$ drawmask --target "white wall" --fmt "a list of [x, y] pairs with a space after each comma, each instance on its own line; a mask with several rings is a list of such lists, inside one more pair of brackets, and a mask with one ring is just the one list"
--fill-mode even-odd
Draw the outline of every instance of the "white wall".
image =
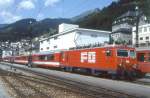
[[12, 56], [12, 51], [3, 51], [2, 53], [2, 57]]
[[[150, 43], [150, 24], [146, 24], [146, 25], [139, 26], [139, 31], [138, 35], [139, 33], [139, 38], [138, 37], [139, 41], [139, 44], [148, 42], [149, 41]], [[136, 27], [133, 27], [132, 32], [132, 37], [133, 35], [132, 40], [133, 44], [137, 43], [136, 42]], [[149, 39], [146, 39], [146, 37], [149, 37]], [[139, 39], [141, 38], [143, 38], [143, 40]], [[146, 28], [146, 32], [145, 30]]]
[[78, 46], [79, 44], [79, 46], [92, 44], [99, 43], [109, 42], [109, 34], [106, 34], [98, 32], [83, 31], [81, 31], [79, 30], [77, 33], [75, 40], [77, 41], [75, 41]]
[[[40, 42], [40, 48], [40, 52], [45, 51], [49, 51], [58, 50], [67, 49], [78, 46], [93, 44], [98, 43], [103, 43], [107, 41], [108, 43], [109, 41], [109, 33], [107, 33], [92, 31], [85, 30], [75, 29], [75, 30], [62, 34], [60, 34], [54, 37], [51, 37], [48, 41], [47, 39], [43, 41], [43, 43]], [[42, 47], [43, 49], [42, 51], [41, 49]], [[49, 47], [49, 49], [46, 48]]]
[[69, 24], [68, 24], [63, 23], [59, 25], [59, 33], [61, 33], [68, 30], [76, 28], [79, 28], [79, 25]]
[[[73, 33], [68, 33], [63, 35], [52, 38], [51, 38], [47, 41], [48, 40], [44, 40], [43, 43], [40, 42], [40, 51], [51, 51], [52, 50], [53, 52], [53, 50], [68, 49], [71, 47], [75, 47], [74, 38], [75, 36], [75, 32], [71, 32]], [[42, 50], [41, 49], [42, 47], [44, 49]], [[49, 49], [46, 48], [49, 47]]]

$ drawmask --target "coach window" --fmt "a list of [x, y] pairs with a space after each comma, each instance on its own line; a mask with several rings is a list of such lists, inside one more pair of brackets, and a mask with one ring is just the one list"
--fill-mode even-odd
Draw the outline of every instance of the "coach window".
[[138, 56], [138, 61], [144, 62], [145, 60], [145, 56], [144, 58], [145, 54], [144, 53], [140, 53]]
[[45, 60], [45, 56], [43, 55], [41, 55], [40, 58], [40, 60]]
[[150, 62], [150, 52], [148, 55], [148, 62]]
[[106, 50], [106, 56], [111, 56], [112, 55], [112, 51], [110, 50]]
[[47, 56], [47, 60], [54, 60], [54, 56], [55, 55], [51, 54]]

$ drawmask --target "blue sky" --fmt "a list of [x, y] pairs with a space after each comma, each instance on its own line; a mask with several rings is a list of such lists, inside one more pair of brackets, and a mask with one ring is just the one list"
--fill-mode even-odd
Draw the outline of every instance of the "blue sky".
[[9, 23], [11, 23], [24, 18], [34, 18], [38, 20], [40, 20], [46, 18], [61, 18], [59, 17], [66, 18], [70, 18], [80, 14], [86, 11], [96, 8], [100, 8], [100, 9], [104, 7], [109, 5], [112, 1], [117, 1], [115, 0], [0, 0], [0, 24]]

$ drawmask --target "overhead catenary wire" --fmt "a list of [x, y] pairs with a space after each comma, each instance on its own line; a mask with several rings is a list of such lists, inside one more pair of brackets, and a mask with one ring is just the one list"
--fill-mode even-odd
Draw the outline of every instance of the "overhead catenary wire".
[[[76, 5], [74, 7], [72, 7], [72, 9], [70, 9], [70, 10], [66, 11], [67, 15], [73, 14], [72, 13], [75, 13], [80, 10], [81, 8], [85, 8], [87, 6], [91, 5], [91, 3], [90, 0], [83, 0], [82, 2], [79, 2], [79, 4]], [[94, 4], [95, 2], [94, 0], [92, 0]], [[97, 0], [96, 1], [97, 1]]]

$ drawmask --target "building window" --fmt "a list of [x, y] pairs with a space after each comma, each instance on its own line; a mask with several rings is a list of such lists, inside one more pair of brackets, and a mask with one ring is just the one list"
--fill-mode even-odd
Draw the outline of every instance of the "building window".
[[149, 40], [149, 37], [147, 35], [146, 40]]
[[47, 47], [47, 50], [49, 50], [49, 47]]
[[47, 39], [47, 41], [48, 43], [50, 39]]
[[140, 40], [143, 40], [143, 37], [140, 37]]
[[139, 28], [139, 33], [142, 33], [142, 28]]
[[91, 37], [97, 37], [97, 35], [95, 34], [91, 34]]
[[144, 27], [144, 32], [147, 32], [147, 27]]
[[54, 37], [54, 40], [57, 40], [58, 37]]
[[57, 45], [55, 45], [54, 48], [57, 48]]

